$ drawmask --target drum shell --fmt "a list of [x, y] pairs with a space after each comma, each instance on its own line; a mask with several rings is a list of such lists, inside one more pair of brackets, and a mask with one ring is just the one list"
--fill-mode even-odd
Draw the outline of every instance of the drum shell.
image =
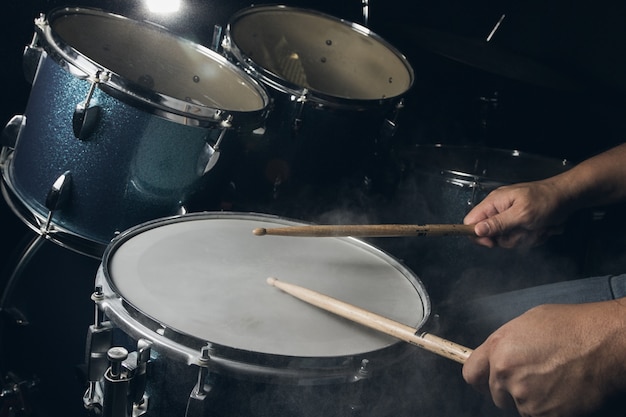
[[89, 140], [80, 140], [75, 137], [72, 126], [72, 117], [77, 104], [84, 100], [90, 87], [90, 82], [75, 77], [55, 64], [50, 58], [44, 55], [32, 88], [25, 114], [26, 122], [19, 133], [8, 169], [8, 181], [24, 203], [41, 216], [46, 216], [45, 199], [55, 180], [68, 170], [72, 177], [72, 188], [69, 204], [54, 214], [54, 221], [59, 227], [91, 240], [105, 244], [118, 232], [150, 219], [179, 213], [182, 205], [201, 189], [206, 179], [204, 169], [213, 150], [207, 142], [214, 133], [207, 129], [182, 125], [142, 111], [118, 100], [96, 89], [93, 99], [100, 107], [101, 120]]
[[[365, 416], [387, 416], [394, 405], [391, 399], [395, 395], [391, 388], [398, 382], [393, 380], [392, 375], [402, 372], [404, 367], [399, 361], [415, 360], [415, 349], [399, 352], [398, 362], [378, 364], [378, 368], [369, 374], [358, 375], [358, 367], [354, 369], [354, 378], [348, 378], [344, 375], [336, 380], [323, 379], [318, 381], [307, 379], [287, 378], [279, 372], [275, 375], [264, 373], [262, 377], [251, 377], [244, 365], [240, 373], [222, 369], [209, 371], [203, 381], [208, 392], [202, 404], [203, 410], [199, 415], [220, 417], [239, 416], [269, 417], [279, 415], [306, 416], [319, 412], [332, 417], [348, 417], [354, 415], [355, 410], [366, 410]], [[171, 358], [168, 353], [156, 347], [147, 368], [148, 377], [145, 395], [148, 399], [148, 408], [153, 416], [185, 415], [190, 394], [196, 389], [200, 367]], [[136, 348], [137, 340], [115, 328], [114, 341], [120, 346], [124, 346], [130, 351]], [[345, 364], [337, 367], [343, 373], [348, 368]]]
[[[213, 346], [217, 365], [222, 369], [239, 374], [244, 364], [250, 368], [250, 375], [267, 373], [281, 376], [277, 369], [285, 368], [284, 379], [294, 379], [288, 367], [312, 369], [310, 380], [323, 380], [323, 374], [329, 372], [329, 379], [341, 379], [345, 374], [335, 372], [337, 366], [356, 360], [357, 365], [365, 352], [371, 358], [403, 344], [388, 336], [362, 328], [350, 326], [344, 321], [325, 321], [326, 315], [314, 317], [322, 322], [319, 332], [335, 332], [324, 338], [303, 332], [297, 317], [301, 315], [319, 314], [318, 310], [294, 310], [291, 316], [277, 317], [292, 306], [292, 300], [267, 291], [265, 281], [253, 278], [258, 274], [289, 274], [305, 283], [316, 277], [316, 282], [310, 282], [344, 297], [381, 310], [391, 317], [418, 328], [426, 322], [430, 309], [429, 298], [418, 278], [400, 262], [374, 246], [353, 238], [335, 238], [327, 240], [304, 238], [262, 239], [251, 234], [253, 228], [302, 225], [302, 222], [264, 214], [230, 212], [203, 212], [152, 220], [127, 230], [108, 245], [96, 278], [96, 286], [101, 287], [104, 295], [97, 303], [114, 323], [136, 340], [150, 333], [172, 358], [188, 363], [199, 364], [198, 353], [207, 342]], [[242, 334], [218, 325], [219, 318], [247, 329], [250, 313], [255, 312], [255, 326]], [[168, 276], [180, 266], [184, 268], [177, 280], [177, 291], [164, 289], [173, 283]], [[233, 302], [255, 302], [245, 309], [233, 308], [224, 300], [227, 296]], [[222, 299], [216, 300], [210, 308], [202, 301], [214, 294], [222, 294]], [[194, 286], [194, 298], [185, 297], [186, 289], [178, 286], [184, 281], [187, 287]], [[339, 286], [332, 277], [343, 272], [344, 284]], [[159, 300], [167, 296], [171, 307], [163, 309]], [[392, 297], [404, 298], [404, 303], [385, 303]], [[262, 329], [276, 334], [277, 340], [270, 339]], [[341, 335], [342, 340], [331, 341], [333, 335]], [[281, 320], [284, 327], [275, 325], [274, 320]], [[268, 262], [268, 256], [276, 256], [275, 262]], [[154, 262], [164, 263], [156, 271]], [[384, 294], [374, 293], [382, 288], [386, 289]], [[165, 328], [167, 335], [154, 329]], [[194, 319], [182, 319], [186, 315], [193, 315]], [[298, 370], [296, 379], [304, 379]], [[309, 367], [300, 363], [316, 363]], [[147, 261], [158, 254], [152, 263]], [[299, 335], [288, 333], [287, 328]]]
[[[291, 326], [292, 317], [274, 326], [258, 340], [258, 334], [267, 324], [264, 310], [275, 309], [270, 300], [264, 300], [267, 294], [273, 297], [272, 288], [260, 289], [252, 271], [238, 277], [230, 277], [231, 272], [220, 272], [224, 259], [238, 259], [230, 246], [236, 241], [245, 255], [252, 237], [254, 244], [263, 242], [249, 233], [247, 228], [262, 224], [288, 225], [301, 223], [273, 216], [238, 213], [213, 213], [209, 212], [159, 219], [136, 226], [116, 238], [108, 247], [96, 277], [96, 286], [102, 293], [93, 299], [104, 315], [115, 327], [116, 343], [132, 352], [141, 338], [152, 344], [151, 376], [147, 389], [155, 410], [169, 410], [173, 413], [182, 411], [202, 366], [208, 368], [207, 384], [213, 387], [206, 404], [210, 412], [220, 415], [276, 415], [279, 411], [301, 416], [320, 407], [319, 401], [332, 397], [337, 401], [324, 401], [325, 412], [331, 415], [350, 415], [356, 407], [377, 404], [382, 388], [377, 381], [414, 352], [411, 346], [373, 334], [377, 349], [370, 351], [362, 345], [342, 344], [354, 337], [350, 329], [344, 341], [315, 336], [320, 330], [319, 316], [308, 314], [310, 323], [284, 340], [282, 325]], [[128, 254], [145, 265], [146, 254], [162, 244], [168, 245], [182, 237], [186, 243], [180, 242], [175, 246], [193, 244], [173, 259], [187, 270], [177, 280], [177, 287], [187, 289], [195, 288], [193, 297], [187, 299], [187, 304], [196, 304], [200, 293], [203, 300], [222, 282], [230, 288], [228, 297], [212, 300], [211, 315], [220, 316], [220, 323], [214, 323], [203, 313], [178, 322], [180, 315], [189, 315], [186, 308], [172, 308], [180, 302], [180, 297], [159, 287], [160, 278], [144, 276], [143, 268], [127, 267]], [[396, 284], [413, 288], [411, 302], [409, 307], [384, 304], [395, 314], [409, 314], [419, 328], [431, 306], [420, 284], [408, 275], [398, 282], [393, 278], [386, 286], [392, 294], [398, 295]], [[410, 274], [406, 269], [371, 246], [348, 238], [330, 244], [355, 250], [356, 259], [372, 259], [376, 264], [385, 259], [396, 273]], [[249, 252], [241, 262], [246, 265], [231, 266], [238, 274], [250, 268], [265, 275], [266, 255]], [[135, 282], [149, 285], [141, 292], [143, 301], [167, 292], [169, 306], [156, 312], [135, 297]], [[306, 254], [297, 250], [275, 258], [278, 270], [299, 263], [289, 257]], [[328, 265], [318, 265], [332, 276], [352, 263], [329, 258]], [[194, 256], [193, 266], [181, 258], [206, 246], [212, 249], [201, 262]], [[319, 352], [301, 344], [301, 336], [311, 334], [314, 346], [324, 346]], [[200, 287], [189, 286], [188, 275], [205, 277]], [[210, 348], [209, 362], [201, 362], [200, 349], [208, 344]], [[237, 335], [222, 335], [222, 322], [232, 323], [229, 332]], [[233, 243], [224, 242], [222, 226], [232, 234]], [[369, 293], [369, 289], [362, 286], [351, 291], [352, 295]], [[276, 293], [280, 312], [284, 302], [292, 300]], [[239, 317], [253, 314], [255, 318], [251, 324], [246, 317], [242, 323]], [[216, 249], [214, 239], [223, 242], [225, 249]], [[256, 294], [257, 303], [248, 300], [249, 293]], [[274, 339], [283, 341], [287, 347], [278, 347]], [[266, 241], [265, 247], [273, 248], [276, 242]], [[136, 276], [126, 276], [124, 271], [136, 271]], [[380, 294], [380, 299], [390, 299], [390, 294]], [[295, 310], [291, 315], [298, 318], [302, 311]], [[203, 323], [194, 333], [195, 321]], [[324, 326], [334, 327], [333, 323], [323, 321]], [[324, 245], [323, 240], [315, 240], [315, 245]], [[123, 291], [124, 281], [132, 285]], [[347, 352], [329, 354], [328, 346], [333, 351]], [[159, 257], [170, 268], [172, 263]], [[218, 307], [226, 302], [227, 311]], [[341, 292], [343, 287], [330, 283]], [[144, 250], [143, 242], [152, 242]], [[243, 325], [249, 332], [237, 330]], [[231, 230], [232, 222], [236, 222], [235, 230]], [[223, 342], [225, 337], [235, 343]], [[239, 233], [243, 227], [245, 237]], [[350, 278], [345, 277], [348, 288]]]
[[473, 146], [437, 145], [417, 145], [399, 153], [400, 163], [404, 168], [405, 184], [414, 183], [427, 206], [427, 213], [421, 213], [436, 223], [460, 223], [472, 207], [479, 203], [492, 191], [501, 186], [543, 179], [567, 171], [573, 165], [568, 160], [523, 152], [516, 150], [503, 149]]
[[[374, 164], [389, 153], [393, 139], [385, 128], [389, 126], [388, 118], [396, 108], [391, 104], [367, 110], [337, 109], [317, 105], [311, 102], [304, 103], [301, 107], [287, 96], [275, 91], [270, 93], [274, 98], [273, 105], [262, 135], [239, 135], [243, 152], [234, 174], [235, 182], [248, 196], [266, 198], [272, 196], [277, 186], [283, 191], [309, 186], [332, 186], [337, 180], [361, 178], [374, 175], [378, 169]], [[294, 128], [295, 118], [301, 118], [298, 129]]]
[[[12, 203], [35, 231], [40, 232], [46, 222], [51, 220], [51, 240], [76, 250], [100, 256], [104, 246], [117, 233], [147, 220], [199, 209], [194, 204], [206, 209], [209, 204], [218, 204], [219, 198], [215, 195], [227, 181], [225, 172], [233, 140], [220, 140], [260, 126], [265, 119], [269, 98], [264, 88], [239, 68], [217, 52], [201, 46], [147, 21], [137, 21], [98, 9], [76, 8], [60, 8], [52, 11], [47, 19], [42, 16], [35, 20], [35, 35], [25, 55], [29, 62], [38, 56], [37, 69], [33, 75], [31, 92], [19, 132], [14, 135], [4, 177], [12, 193]], [[46, 201], [53, 185], [64, 173], [68, 179], [59, 206]], [[46, 219], [50, 210], [55, 210], [50, 220]], [[219, 139], [219, 153], [215, 148]]]
[[[376, 170], [372, 167], [378, 157], [388, 152], [403, 103], [403, 96], [413, 85], [413, 69], [402, 54], [374, 33], [359, 25], [312, 10], [294, 7], [259, 5], [240, 10], [232, 16], [227, 27], [223, 45], [225, 54], [266, 87], [273, 100], [273, 106], [265, 125], [263, 136], [247, 143], [248, 166], [257, 166], [261, 174], [255, 178], [264, 180], [266, 184], [254, 184], [249, 188], [273, 188], [278, 184], [285, 185], [291, 181], [305, 185], [330, 184], [345, 176], [364, 177]], [[374, 56], [385, 53], [391, 62], [382, 62]], [[285, 44], [271, 48], [276, 38]], [[270, 33], [261, 29], [268, 26], [274, 27]]]

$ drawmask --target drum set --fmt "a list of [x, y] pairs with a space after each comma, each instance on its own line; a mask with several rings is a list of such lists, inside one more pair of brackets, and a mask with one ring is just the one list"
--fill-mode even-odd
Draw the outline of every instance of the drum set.
[[[65, 383], [68, 369], [76, 366], [84, 393], [81, 404], [85, 411], [106, 416], [179, 416], [300, 414], [309, 407], [320, 409], [320, 397], [346, 395], [342, 403], [325, 402], [333, 415], [353, 415], [373, 400], [366, 381], [411, 351], [394, 339], [305, 308], [293, 308], [295, 302], [264, 284], [268, 275], [281, 275], [362, 304], [417, 327], [424, 325], [431, 307], [422, 282], [392, 256], [362, 241], [350, 238], [261, 240], [250, 232], [256, 227], [297, 222], [276, 216], [206, 210], [240, 163], [258, 165], [259, 187], [275, 192], [278, 185], [308, 181], [326, 183], [350, 172], [366, 173], [369, 155], [386, 151], [404, 95], [413, 84], [413, 69], [402, 54], [366, 27], [309, 9], [285, 6], [250, 6], [235, 14], [212, 48], [196, 44], [158, 25], [94, 8], [62, 7], [36, 18], [34, 38], [23, 56], [32, 87], [26, 110], [7, 123], [1, 157], [3, 195], [11, 210], [36, 234], [7, 280], [0, 304], [3, 313], [12, 312], [12, 324], [41, 321], [35, 339], [45, 339], [45, 348], [3, 325], [3, 353], [6, 358], [26, 350], [29, 364], [7, 363], [1, 408], [12, 415], [68, 413], [67, 396], [75, 390]], [[67, 286], [82, 294], [89, 285], [91, 294], [79, 302], [56, 300], [59, 304], [74, 306], [77, 323], [91, 322], [77, 333], [85, 338], [77, 349], [85, 351], [81, 363], [62, 363], [75, 359], [76, 335], [63, 337], [58, 327], [44, 313], [49, 307], [25, 276], [38, 266], [37, 252], [72, 252], [67, 268], [95, 272], [95, 284], [73, 275], [59, 279], [57, 293]], [[42, 376], [38, 356], [30, 349], [43, 354], [52, 374]], [[15, 374], [34, 368], [39, 377], [17, 379]], [[92, 304], [95, 314], [83, 311], [85, 300]]]
[[[13, 140], [3, 151], [5, 193], [15, 210], [35, 231], [64, 246], [99, 257], [109, 240], [125, 229], [153, 218], [186, 213], [196, 197], [218, 192], [230, 164], [221, 161], [241, 156], [232, 148], [244, 147], [244, 162], [259, 165], [259, 173], [273, 187], [294, 177], [297, 181], [315, 175], [328, 180], [366, 166], [367, 155], [373, 154], [384, 140], [385, 128], [393, 124], [403, 96], [413, 83], [412, 67], [400, 53], [366, 28], [313, 11], [283, 6], [251, 7], [236, 14], [225, 31], [223, 54], [180, 38], [158, 26], [93, 9], [58, 9], [36, 20], [34, 41], [28, 48], [29, 59], [38, 61], [26, 113], [11, 120], [6, 130]], [[130, 55], [131, 41], [142, 46]]]
[[[3, 324], [0, 330], [3, 388], [0, 398], [0, 416], [51, 416], [86, 413], [108, 417], [163, 416], [263, 416], [292, 415], [373, 416], [394, 414], [393, 406], [379, 410], [383, 395], [394, 395], [378, 384], [402, 367], [401, 361], [415, 353], [411, 346], [298, 302], [264, 283], [269, 276], [285, 278], [419, 329], [429, 321], [432, 303], [423, 282], [402, 261], [376, 245], [350, 237], [257, 237], [251, 232], [257, 228], [309, 224], [305, 221], [275, 214], [224, 210], [222, 195], [234, 186], [251, 198], [270, 199], [306, 184], [324, 188], [347, 176], [366, 183], [377, 169], [376, 162], [390, 152], [406, 94], [416, 81], [413, 69], [403, 54], [365, 26], [310, 9], [281, 5], [258, 5], [243, 8], [232, 15], [224, 31], [216, 27], [211, 47], [203, 46], [157, 24], [90, 7], [61, 7], [37, 18], [32, 42], [25, 49], [24, 62], [32, 87], [25, 113], [12, 118], [4, 129], [0, 162], [3, 198], [16, 216], [35, 234], [6, 280], [0, 301]], [[408, 159], [419, 163], [418, 172], [435, 173], [441, 188], [470, 193], [464, 211], [487, 193], [486, 168], [468, 178], [475, 166], [451, 172], [427, 165], [438, 161], [441, 149], [420, 149]], [[48, 264], [37, 257], [44, 255], [63, 265], [40, 283]], [[496, 164], [501, 154], [471, 158], [463, 151], [465, 158]], [[459, 198], [453, 194], [442, 206], [454, 206]]]

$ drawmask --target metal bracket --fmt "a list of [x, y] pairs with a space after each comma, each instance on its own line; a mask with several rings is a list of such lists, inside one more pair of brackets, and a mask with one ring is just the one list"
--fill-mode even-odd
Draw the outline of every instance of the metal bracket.
[[3, 147], [8, 147], [14, 149], [21, 130], [26, 123], [26, 115], [14, 115], [9, 121], [4, 128], [2, 132], [0, 143]]
[[220, 156], [221, 150], [221, 144], [227, 132], [232, 126], [232, 115], [230, 115], [220, 123], [221, 131], [216, 141], [215, 145], [212, 146], [213, 151], [209, 158], [205, 167], [203, 171], [203, 175], [210, 171], [217, 163]]
[[301, 93], [299, 97], [292, 96], [292, 101], [296, 101], [296, 115], [293, 121], [293, 125], [292, 126], [293, 130], [297, 132], [301, 127], [303, 122], [302, 117], [304, 106], [308, 100], [308, 93], [309, 93], [308, 89], [304, 88]]
[[63, 208], [69, 199], [72, 186], [72, 176], [70, 171], [67, 171], [57, 178], [51, 187], [46, 197], [45, 205], [49, 210], [45, 223], [41, 226], [40, 230], [43, 236], [50, 234], [52, 217], [56, 211]]
[[87, 140], [94, 132], [100, 119], [101, 106], [91, 105], [91, 101], [96, 88], [99, 83], [107, 81], [110, 77], [108, 73], [102, 73], [99, 71], [91, 80], [91, 84], [86, 97], [84, 101], [76, 105], [72, 119], [72, 126], [75, 137], [80, 140]]
[[206, 405], [205, 401], [211, 389], [211, 386], [207, 386], [206, 380], [209, 373], [208, 367], [212, 350], [210, 344], [202, 347], [200, 354], [200, 358], [201, 365], [198, 371], [198, 375], [197, 382], [190, 394], [186, 408], [185, 417], [201, 417], [205, 415], [205, 411]]
[[[26, 46], [23, 53], [22, 68], [25, 78], [28, 83], [32, 85], [39, 67], [43, 53], [43, 49], [38, 45], [39, 37], [38, 33], [35, 33], [30, 44]], [[42, 14], [40, 19], [43, 19]]]

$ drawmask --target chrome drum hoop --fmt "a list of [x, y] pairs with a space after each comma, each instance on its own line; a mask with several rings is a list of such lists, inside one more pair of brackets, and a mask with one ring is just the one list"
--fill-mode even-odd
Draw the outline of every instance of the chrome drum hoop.
[[[114, 97], [136, 107], [180, 124], [202, 127], [217, 127], [226, 122], [233, 126], [251, 130], [259, 126], [267, 116], [270, 100], [264, 88], [242, 70], [215, 51], [178, 36], [162, 27], [147, 21], [138, 21], [98, 9], [70, 7], [52, 10], [47, 17], [43, 16], [35, 20], [35, 29], [44, 50], [60, 66], [79, 78], [97, 81], [99, 88]], [[143, 49], [141, 55], [127, 56], [134, 42]], [[229, 94], [223, 95], [224, 85], [228, 86]], [[163, 48], [169, 53], [163, 55]]]
[[[297, 100], [304, 98], [315, 105], [336, 108], [367, 109], [391, 102], [395, 102], [412, 87], [414, 80], [413, 68], [404, 55], [381, 37], [364, 26], [314, 10], [287, 6], [259, 6], [255, 5], [241, 10], [233, 15], [226, 28], [222, 45], [226, 53], [242, 66], [248, 73], [270, 87]], [[269, 49], [277, 43], [286, 42], [282, 51]], [[318, 80], [310, 83], [302, 79], [308, 75], [317, 75]], [[337, 84], [327, 84], [336, 80]]]
[[[114, 239], [105, 251], [96, 279], [96, 288], [104, 294], [96, 300], [98, 307], [116, 326], [136, 340], [144, 338], [152, 342], [163, 358], [200, 366], [207, 366], [216, 372], [248, 379], [283, 383], [316, 384], [353, 381], [363, 359], [367, 359], [373, 370], [382, 368], [410, 353], [410, 346], [392, 338], [371, 333], [365, 329], [347, 327], [350, 333], [364, 331], [378, 340], [370, 342], [377, 347], [372, 350], [352, 344], [352, 334], [347, 335], [343, 345], [334, 347], [332, 342], [325, 344], [332, 353], [317, 352], [298, 341], [282, 341], [289, 346], [279, 347], [273, 339], [283, 337], [277, 329], [277, 335], [253, 339], [259, 335], [242, 333], [235, 328], [246, 320], [238, 316], [252, 313], [239, 312], [236, 305], [214, 306], [226, 300], [214, 300], [210, 305], [227, 316], [220, 320], [233, 322], [227, 333], [206, 322], [195, 329], [215, 336], [194, 334], [193, 325], [184, 330], [185, 322], [207, 320], [195, 315], [175, 324], [179, 311], [168, 319], [142, 302], [137, 302], [136, 294], [128, 296], [118, 286], [124, 286], [134, 292], [124, 281], [143, 281], [141, 277], [115, 277], [125, 268], [126, 258], [123, 252], [130, 250], [135, 256], [144, 257], [153, 249], [142, 246], [149, 240], [159, 247], [158, 235], [174, 233], [168, 240], [177, 240], [183, 236], [194, 243], [183, 252], [196, 251], [199, 245], [216, 246], [218, 238], [223, 242], [223, 232], [235, 224], [234, 234], [243, 230], [250, 231], [249, 236], [239, 235], [235, 240], [263, 242], [260, 238], [252, 235], [252, 229], [260, 226], [304, 224], [275, 216], [250, 213], [203, 212], [155, 220], [129, 229]], [[339, 238], [330, 246], [356, 251], [357, 258], [383, 261], [385, 270], [394, 271], [402, 277], [401, 287], [410, 288], [413, 294], [398, 295], [397, 289], [388, 292], [407, 298], [407, 304], [413, 304], [401, 313], [402, 307], [390, 314], [409, 314], [414, 320], [409, 324], [418, 328], [427, 321], [430, 311], [430, 301], [419, 279], [398, 261], [380, 250], [362, 241], [351, 238]], [[289, 306], [293, 300], [285, 294], [276, 294], [269, 288], [262, 288], [259, 298], [276, 297], [262, 307], [271, 310], [286, 301]], [[249, 265], [239, 265], [232, 268], [243, 271], [249, 268], [254, 269], [263, 261], [250, 250]], [[226, 243], [227, 248], [215, 248], [216, 270], [229, 254], [230, 243]], [[208, 365], [201, 360], [201, 347], [211, 345], [213, 353]], [[302, 305], [311, 316], [305, 327], [313, 329], [317, 314], [326, 315], [320, 311], [308, 311], [307, 306]], [[223, 281], [221, 276], [216, 278], [223, 282], [232, 282], [232, 291], [246, 298], [237, 281]], [[277, 269], [289, 268], [290, 261], [279, 256], [276, 261]], [[168, 305], [172, 306], [180, 301], [176, 295], [166, 290], [168, 294]], [[259, 274], [260, 284], [266, 287], [263, 266]], [[210, 262], [210, 253], [195, 266]], [[184, 278], [176, 277], [177, 285], [183, 286]], [[202, 235], [207, 239], [203, 244], [196, 239]], [[252, 283], [251, 279], [244, 274], [240, 279]], [[340, 351], [348, 346], [346, 354], [337, 354], [336, 350]], [[265, 326], [265, 318], [261, 317], [258, 325]], [[361, 288], [357, 292], [367, 293], [368, 288]], [[299, 357], [298, 350], [309, 352]], [[195, 293], [207, 291], [196, 287]], [[252, 311], [259, 307], [245, 305]], [[205, 285], [213, 286], [209, 281], [204, 280]], [[151, 277], [153, 283], [161, 278]], [[188, 306], [196, 301], [186, 300]], [[304, 336], [295, 334], [294, 340]], [[223, 270], [222, 276], [231, 273]], [[354, 276], [357, 283], [362, 278]], [[390, 294], [380, 294], [385, 299]], [[319, 239], [314, 245], [323, 244]], [[187, 246], [179, 241], [178, 246]], [[149, 234], [156, 234], [147, 240]], [[302, 253], [297, 250], [291, 254]], [[153, 298], [142, 291], [149, 298]]]

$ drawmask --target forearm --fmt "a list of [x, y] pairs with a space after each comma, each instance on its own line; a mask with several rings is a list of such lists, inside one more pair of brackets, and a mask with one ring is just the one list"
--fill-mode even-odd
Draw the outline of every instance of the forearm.
[[546, 181], [553, 184], [558, 193], [563, 205], [569, 206], [572, 211], [579, 209], [618, 202], [626, 199], [626, 143], [625, 143], [586, 160], [575, 166], [571, 169]]
[[626, 199], [626, 142], [584, 161], [559, 175], [536, 181], [503, 186], [493, 191], [463, 218], [464, 224], [475, 224], [476, 235], [480, 237], [476, 243], [490, 247], [496, 246], [509, 247], [537, 244], [553, 234], [555, 229], [572, 213], [581, 209], [613, 203]]

